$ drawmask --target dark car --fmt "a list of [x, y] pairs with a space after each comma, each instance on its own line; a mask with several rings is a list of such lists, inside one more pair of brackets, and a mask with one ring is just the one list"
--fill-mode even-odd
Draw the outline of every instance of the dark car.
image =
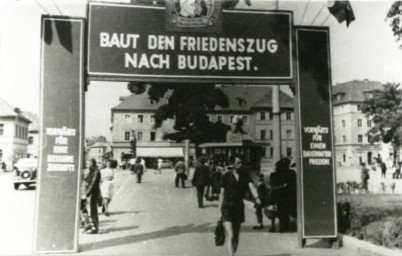
[[21, 183], [27, 187], [31, 185], [36, 185], [36, 180], [38, 165], [38, 159], [36, 158], [22, 158], [17, 161], [13, 168], [14, 176], [13, 183], [14, 181], [14, 189], [16, 190], [20, 187]]

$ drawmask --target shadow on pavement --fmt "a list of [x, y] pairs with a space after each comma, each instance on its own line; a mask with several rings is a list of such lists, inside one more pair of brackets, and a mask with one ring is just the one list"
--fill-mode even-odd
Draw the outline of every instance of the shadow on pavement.
[[[145, 233], [132, 235], [123, 237], [113, 238], [101, 241], [94, 242], [82, 244], [79, 245], [79, 251], [82, 252], [112, 247], [116, 246], [120, 246], [128, 244], [132, 244], [155, 239], [169, 237], [183, 234], [188, 233], [210, 233], [213, 239], [215, 227], [215, 223], [206, 223], [198, 225], [190, 224], [182, 226], [174, 226], [161, 230]], [[132, 227], [112, 228], [99, 233], [103, 233], [119, 231], [130, 229], [138, 228], [138, 226], [130, 226]], [[241, 228], [241, 233], [248, 232], [259, 232], [252, 229], [252, 226], [245, 226]], [[266, 255], [269, 256], [289, 256], [289, 254], [279, 254], [277, 255]]]
[[111, 216], [116, 215], [131, 214], [137, 214], [145, 211], [118, 211], [114, 212], [116, 211], [112, 211], [110, 212]]

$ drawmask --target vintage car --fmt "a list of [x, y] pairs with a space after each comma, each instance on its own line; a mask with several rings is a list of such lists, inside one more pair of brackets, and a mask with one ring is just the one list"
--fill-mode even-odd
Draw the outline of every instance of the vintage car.
[[38, 165], [38, 159], [36, 158], [21, 158], [15, 163], [13, 167], [14, 177], [13, 181], [14, 183], [14, 189], [16, 190], [20, 187], [21, 183], [27, 187], [31, 185], [36, 185], [36, 180]]

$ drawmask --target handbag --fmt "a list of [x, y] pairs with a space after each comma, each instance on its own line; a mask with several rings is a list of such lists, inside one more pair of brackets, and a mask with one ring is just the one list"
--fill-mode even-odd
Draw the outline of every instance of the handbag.
[[225, 241], [225, 233], [222, 220], [218, 220], [217, 225], [215, 229], [215, 245], [218, 246], [223, 246]]

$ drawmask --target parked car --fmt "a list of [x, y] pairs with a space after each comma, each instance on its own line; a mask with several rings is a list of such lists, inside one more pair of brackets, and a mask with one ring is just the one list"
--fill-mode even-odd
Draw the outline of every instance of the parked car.
[[36, 158], [21, 158], [15, 163], [13, 167], [14, 177], [13, 181], [14, 183], [14, 189], [16, 190], [20, 187], [21, 183], [27, 187], [30, 185], [36, 185], [36, 180], [38, 165], [38, 159]]

